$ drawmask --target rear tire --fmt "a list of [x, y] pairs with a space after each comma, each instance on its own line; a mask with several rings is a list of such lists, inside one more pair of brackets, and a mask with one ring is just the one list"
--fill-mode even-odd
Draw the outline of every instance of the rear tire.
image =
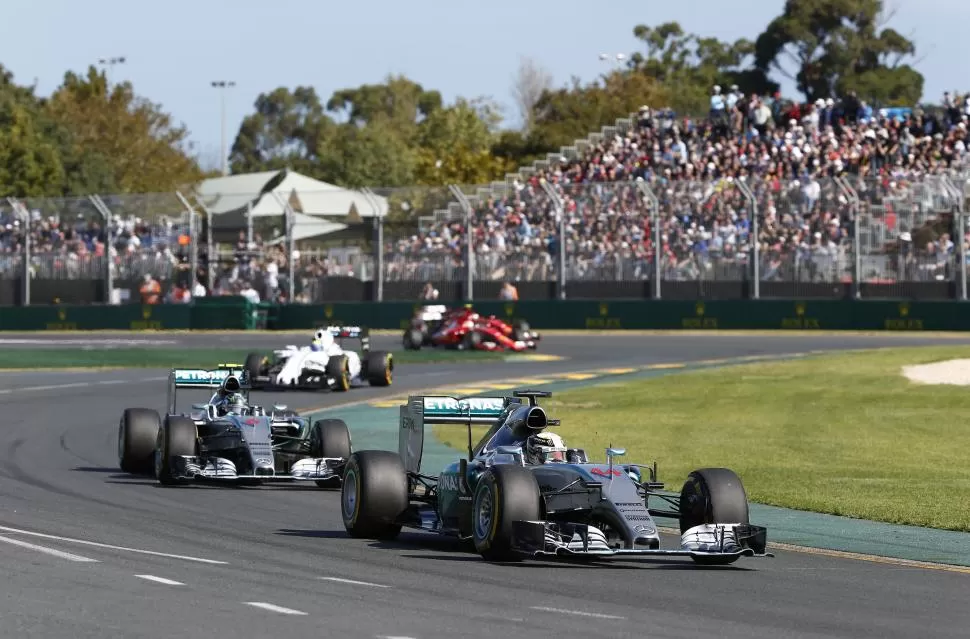
[[367, 450], [353, 453], [345, 468], [341, 496], [341, 512], [346, 531], [353, 537], [386, 540], [395, 539], [403, 528], [397, 521], [408, 508], [408, 485], [406, 471], [399, 455], [390, 451]]
[[[727, 468], [707, 468], [692, 471], [683, 486], [680, 497], [680, 529], [682, 534], [694, 526], [706, 524], [717, 524], [750, 523], [748, 501], [741, 481], [737, 474]], [[701, 565], [725, 565], [735, 562], [738, 557], [693, 557], [694, 561]]]
[[406, 330], [403, 337], [403, 345], [406, 350], [420, 350], [421, 346], [425, 343], [425, 334], [420, 330], [415, 328], [411, 328]]
[[260, 374], [263, 364], [264, 357], [258, 353], [250, 353], [247, 357], [245, 363], [245, 369], [249, 378], [249, 383], [251, 386], [255, 386], [255, 378]]
[[167, 416], [163, 425], [158, 434], [154, 458], [156, 479], [163, 485], [169, 486], [181, 484], [185, 482], [174, 477], [171, 461], [173, 456], [198, 456], [198, 438], [196, 425], [191, 419], [179, 416]]
[[509, 465], [497, 465], [491, 467], [479, 480], [473, 498], [471, 530], [475, 549], [488, 561], [518, 561], [523, 556], [512, 549], [513, 533], [513, 522], [521, 520], [541, 520], [540, 490], [534, 474], [526, 468]]
[[118, 451], [119, 465], [122, 471], [132, 474], [143, 475], [151, 475], [154, 467], [154, 450], [158, 432], [161, 427], [161, 419], [158, 413], [154, 410], [142, 408], [129, 408], [124, 411], [119, 424], [118, 441]]
[[367, 380], [371, 386], [383, 387], [390, 386], [393, 380], [393, 358], [390, 353], [383, 351], [373, 351], [366, 354], [366, 358], [364, 366], [366, 373]]
[[[346, 460], [350, 458], [352, 451], [351, 437], [348, 426], [342, 419], [324, 419], [314, 422], [310, 435], [310, 453], [313, 458], [342, 458]], [[316, 485], [321, 488], [334, 487], [340, 483], [340, 477], [327, 480], [316, 480]]]
[[351, 386], [351, 379], [349, 367], [349, 358], [345, 355], [336, 355], [329, 358], [326, 368], [326, 377], [334, 380], [332, 390], [340, 392], [345, 392], [349, 390]]

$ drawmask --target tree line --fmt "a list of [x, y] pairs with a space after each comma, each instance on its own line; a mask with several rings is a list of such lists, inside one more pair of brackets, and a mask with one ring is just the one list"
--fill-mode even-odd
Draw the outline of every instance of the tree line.
[[[679, 24], [638, 25], [631, 31], [637, 45], [625, 66], [586, 84], [576, 78], [556, 88], [549, 73], [533, 61], [523, 59], [511, 87], [522, 125], [511, 129], [499, 104], [489, 97], [459, 98], [447, 105], [439, 92], [404, 76], [387, 77], [383, 82], [335, 91], [325, 102], [312, 86], [283, 87], [258, 95], [252, 113], [245, 117], [231, 147], [229, 162], [234, 174], [288, 168], [324, 181], [352, 188], [487, 183], [646, 105], [695, 116], [706, 114], [712, 85], [737, 85], [745, 94], [772, 94], [780, 86], [773, 78], [792, 80], [805, 101], [840, 96], [851, 90], [873, 106], [916, 105], [923, 94], [923, 76], [913, 67], [916, 51], [913, 42], [885, 25], [889, 17], [881, 0], [788, 0], [783, 10], [756, 38], [729, 42], [685, 32]], [[12, 75], [0, 65], [0, 196], [57, 196], [96, 193], [168, 192], [207, 177], [191, 151], [187, 128], [176, 124], [162, 106], [137, 95], [131, 83], [108, 84], [105, 74], [92, 67], [83, 74], [68, 72], [51, 97], [38, 96], [34, 88], [16, 84]]]

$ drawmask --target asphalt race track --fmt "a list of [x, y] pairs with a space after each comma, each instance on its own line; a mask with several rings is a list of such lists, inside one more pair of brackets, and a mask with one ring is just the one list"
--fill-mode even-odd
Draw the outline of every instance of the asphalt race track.
[[[511, 565], [489, 565], [451, 541], [420, 533], [405, 533], [393, 544], [347, 538], [339, 517], [339, 492], [295, 488], [167, 488], [117, 471], [116, 440], [120, 412], [129, 405], [164, 409], [166, 371], [139, 370], [92, 373], [0, 373], [0, 397], [4, 434], [0, 450], [0, 558], [4, 580], [0, 602], [0, 635], [23, 637], [343, 636], [348, 637], [695, 637], [710, 634], [726, 637], [965, 637], [970, 626], [970, 574], [783, 551], [772, 559], [742, 560], [730, 568], [703, 569], [677, 559], [592, 565], [534, 562]], [[611, 365], [681, 362], [722, 357], [927, 343], [922, 337], [736, 337], [658, 336], [547, 337], [539, 351], [565, 356], [564, 361], [400, 366], [390, 389], [360, 388], [346, 394], [253, 394], [254, 400], [302, 409], [391, 395], [410, 389]], [[251, 336], [227, 336], [227, 347], [255, 342]], [[201, 336], [165, 336], [191, 348]], [[261, 348], [301, 338], [257, 339]], [[375, 338], [375, 347], [393, 346], [397, 338]]]

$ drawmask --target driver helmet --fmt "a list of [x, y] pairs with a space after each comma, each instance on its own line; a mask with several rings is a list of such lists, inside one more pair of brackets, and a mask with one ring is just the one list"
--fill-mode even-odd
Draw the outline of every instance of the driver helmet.
[[226, 397], [224, 405], [227, 414], [241, 415], [244, 413], [246, 406], [246, 402], [242, 395], [238, 393], [233, 393]]
[[314, 334], [311, 346], [311, 350], [316, 351], [325, 351], [332, 345], [334, 340], [332, 334], [327, 330], [318, 328]]
[[565, 462], [567, 449], [563, 439], [558, 434], [550, 432], [544, 432], [530, 437], [527, 442], [528, 452], [528, 457], [536, 463], [541, 464], [551, 462]]

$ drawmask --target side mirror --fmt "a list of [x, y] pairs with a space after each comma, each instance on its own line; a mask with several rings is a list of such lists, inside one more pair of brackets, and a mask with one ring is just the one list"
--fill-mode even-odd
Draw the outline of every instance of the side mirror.
[[192, 408], [196, 410], [205, 410], [208, 404], [204, 403], [194, 403], [193, 405], [192, 403]]
[[281, 412], [284, 411], [289, 407], [286, 405], [278, 404], [280, 405], [273, 405], [274, 412], [275, 411]]
[[626, 449], [620, 448], [606, 448], [606, 454], [608, 458], [624, 456], [626, 453]]

